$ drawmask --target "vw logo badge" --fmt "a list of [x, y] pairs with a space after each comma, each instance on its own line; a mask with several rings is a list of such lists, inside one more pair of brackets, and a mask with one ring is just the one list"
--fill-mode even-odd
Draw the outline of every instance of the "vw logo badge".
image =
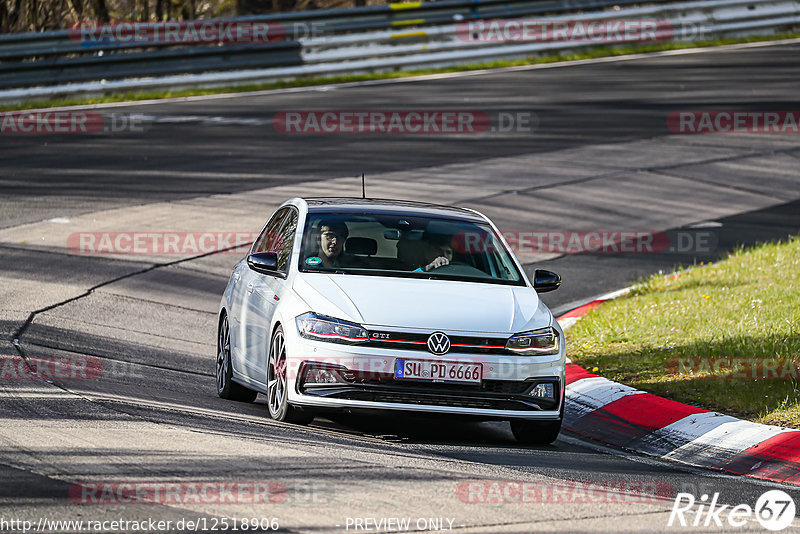
[[435, 332], [428, 337], [427, 344], [428, 350], [432, 353], [438, 355], [444, 355], [450, 350], [451, 344], [447, 335], [442, 332]]

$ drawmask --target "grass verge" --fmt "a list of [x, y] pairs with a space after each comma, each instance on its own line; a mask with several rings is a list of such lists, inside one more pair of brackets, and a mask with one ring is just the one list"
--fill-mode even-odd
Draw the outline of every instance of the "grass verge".
[[605, 303], [588, 314], [567, 332], [568, 356], [575, 362], [608, 378], [667, 398], [763, 423], [800, 428], [800, 393], [797, 379], [800, 362], [800, 235], [786, 242], [765, 244], [751, 249], [737, 251], [722, 262], [691, 268], [674, 277], [652, 276], [626, 296]]
[[664, 43], [651, 45], [602, 47], [590, 49], [577, 53], [535, 57], [517, 60], [509, 60], [470, 64], [434, 69], [421, 69], [417, 70], [307, 78], [300, 78], [284, 81], [250, 84], [213, 88], [201, 88], [181, 90], [162, 90], [138, 92], [116, 92], [101, 96], [36, 99], [16, 104], [0, 104], [0, 111], [10, 111], [30, 109], [156, 99], [174, 98], [229, 93], [258, 91], [298, 87], [410, 77], [452, 72], [554, 63], [632, 54], [755, 42], [764, 42], [787, 39], [800, 38], [800, 33], [730, 39], [723, 39], [686, 43]]

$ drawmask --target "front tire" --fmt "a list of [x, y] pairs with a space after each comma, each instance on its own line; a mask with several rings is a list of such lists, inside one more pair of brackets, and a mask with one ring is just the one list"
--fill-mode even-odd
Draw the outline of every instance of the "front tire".
[[216, 378], [218, 396], [224, 399], [250, 403], [254, 402], [258, 393], [232, 381], [232, 372], [230, 342], [230, 330], [227, 316], [225, 313], [219, 323], [217, 343]]
[[562, 424], [562, 420], [542, 422], [523, 420], [513, 420], [510, 422], [512, 432], [519, 443], [530, 445], [545, 445], [550, 444], [556, 440], [559, 434]]
[[314, 417], [313, 413], [301, 410], [289, 404], [288, 399], [287, 362], [285, 340], [282, 327], [278, 326], [274, 332], [270, 346], [270, 353], [267, 371], [267, 403], [270, 416], [278, 421], [304, 425], [310, 423]]

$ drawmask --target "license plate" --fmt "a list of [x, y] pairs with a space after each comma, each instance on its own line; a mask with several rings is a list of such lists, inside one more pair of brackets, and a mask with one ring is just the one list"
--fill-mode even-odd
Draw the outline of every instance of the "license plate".
[[409, 379], [442, 382], [457, 382], [480, 383], [482, 379], [482, 364], [478, 363], [450, 362], [421, 360], [396, 359], [395, 364], [395, 379]]

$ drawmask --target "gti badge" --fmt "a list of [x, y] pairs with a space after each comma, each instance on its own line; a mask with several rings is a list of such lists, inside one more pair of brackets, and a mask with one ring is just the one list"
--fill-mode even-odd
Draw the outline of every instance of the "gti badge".
[[432, 353], [438, 355], [444, 355], [450, 350], [451, 344], [447, 335], [442, 332], [435, 332], [428, 337], [427, 344], [428, 350]]

